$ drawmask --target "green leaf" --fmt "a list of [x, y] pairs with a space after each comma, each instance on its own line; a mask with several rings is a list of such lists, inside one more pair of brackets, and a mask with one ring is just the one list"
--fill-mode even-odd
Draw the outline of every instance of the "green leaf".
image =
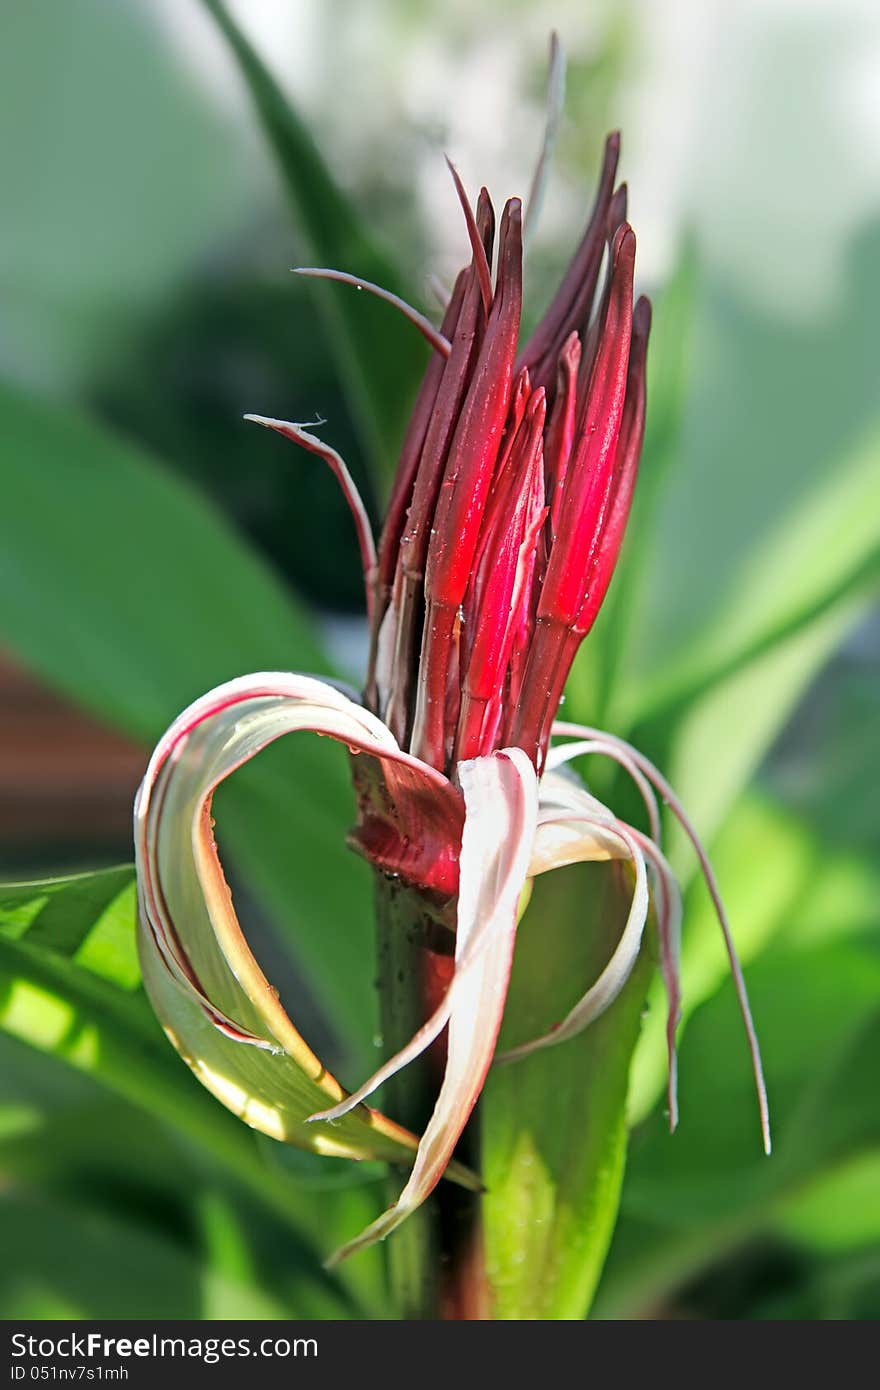
[[[767, 796], [754, 792], [740, 799], [713, 846], [713, 860], [734, 928], [740, 958], [746, 965], [779, 942], [790, 949], [809, 949], [825, 942], [863, 933], [875, 918], [871, 905], [880, 893], [880, 869], [862, 856], [822, 841], [803, 821]], [[702, 882], [694, 881], [685, 896], [681, 968], [682, 990], [682, 1023], [679, 1028], [683, 1066], [691, 1053], [686, 1024], [699, 1005], [713, 994], [728, 975], [729, 967], [714, 909]], [[653, 981], [649, 995], [649, 1008], [633, 1063], [629, 1109], [631, 1124], [638, 1124], [647, 1115], [663, 1091], [666, 1071], [665, 1001], [660, 980]], [[755, 872], [755, 867], [767, 865], [769, 872]]]
[[95, 378], [116, 363], [194, 267], [203, 267], [206, 245], [226, 245], [251, 227], [263, 172], [233, 119], [193, 78], [155, 8], [136, 4], [107, 7], [99, 0], [81, 0], [75, 10], [48, 0], [7, 8], [0, 61], [0, 184], [15, 191], [0, 227], [0, 281], [4, 308], [0, 333], [3, 361], [12, 364], [17, 380], [47, 383], [66, 394], [93, 387]]
[[[356, 211], [330, 173], [311, 134], [221, 0], [202, 0], [205, 8], [212, 14], [232, 49], [282, 173], [307, 254], [319, 265], [348, 271], [407, 297], [407, 291], [394, 264], [377, 248], [363, 228]], [[312, 282], [327, 320], [329, 344], [336, 357], [354, 418], [359, 422], [365, 450], [378, 482], [387, 483], [392, 476], [403, 426], [428, 356], [414, 329], [387, 307], [347, 287]]]
[[[84, 1074], [76, 1076], [54, 1058], [0, 1034], [0, 1182], [5, 1190], [41, 1194], [109, 1214], [131, 1214], [157, 1232], [171, 1232], [212, 1269], [240, 1283], [252, 1282], [282, 1298], [296, 1316], [324, 1316], [310, 1311], [315, 1299], [332, 1300], [337, 1316], [385, 1316], [388, 1306], [381, 1259], [369, 1256], [332, 1279], [321, 1270], [319, 1257], [375, 1216], [382, 1206], [381, 1174], [368, 1179], [368, 1166], [338, 1165], [328, 1159], [308, 1170], [304, 1156], [265, 1140], [254, 1155], [269, 1172], [263, 1176], [270, 1183], [281, 1175], [301, 1202], [301, 1219], [294, 1230], [267, 1201], [250, 1198], [240, 1182], [232, 1181], [205, 1146], [182, 1140], [180, 1130], [156, 1123], [149, 1113], [112, 1096]], [[300, 1162], [285, 1172], [272, 1153], [295, 1156]], [[63, 1265], [67, 1257], [60, 1232], [55, 1262]]]
[[880, 1245], [880, 1147], [843, 1161], [838, 1167], [824, 1172], [785, 1202], [773, 1223], [774, 1229], [785, 1237], [812, 1250], [830, 1253]]
[[[219, 1206], [239, 1231], [239, 1265], [249, 1257], [242, 1247], [244, 1241], [263, 1287], [279, 1292], [295, 1289], [298, 1315], [307, 1316], [301, 1305], [308, 1285], [321, 1297], [332, 1296], [342, 1310], [336, 1316], [389, 1316], [389, 1302], [381, 1250], [370, 1251], [331, 1278], [321, 1270], [321, 1258], [375, 1218], [384, 1205], [385, 1166], [319, 1159], [257, 1136], [253, 1161], [264, 1193], [253, 1190], [205, 1145], [175, 1126], [157, 1123], [153, 1115], [114, 1096], [86, 1073], [74, 1073], [61, 1061], [0, 1032], [0, 1186], [48, 1194], [113, 1211], [154, 1212], [151, 1226], [184, 1234], [199, 1229], [212, 1267], [233, 1274], [229, 1235], [214, 1232], [213, 1210]], [[282, 1209], [269, 1193], [285, 1185], [289, 1207]], [[58, 1261], [67, 1257], [59, 1244]], [[225, 1250], [214, 1254], [221, 1239]]]
[[594, 1312], [597, 1317], [628, 1317], [668, 1296], [695, 1274], [766, 1227], [796, 1192], [879, 1140], [880, 1126], [872, 1078], [880, 1031], [880, 957], [865, 945], [843, 941], [809, 950], [777, 950], [754, 964], [747, 975], [754, 1011], [761, 1032], [775, 1133], [774, 1155], [763, 1158], [733, 990], [727, 985], [698, 1011], [690, 1024], [688, 1057], [681, 1074], [681, 1126], [675, 1137], [666, 1136], [657, 1113], [632, 1147], [620, 1223]]
[[[0, 469], [6, 481], [0, 519], [0, 637], [32, 669], [83, 705], [146, 744], [153, 743], [182, 708], [205, 690], [231, 677], [260, 669], [327, 671], [327, 664], [304, 616], [270, 571], [205, 500], [148, 457], [75, 414], [47, 406], [0, 386]], [[308, 986], [299, 985], [317, 1017], [326, 1010], [358, 1072], [369, 1063], [375, 1022], [365, 869], [341, 843], [353, 806], [345, 760], [306, 738], [272, 750], [235, 778], [218, 799], [218, 835], [230, 846], [293, 945]]]
[[[867, 362], [877, 307], [876, 280], [865, 274], [864, 246], [854, 248], [846, 294], [834, 300], [824, 315], [808, 323], [780, 320], [733, 294], [722, 277], [703, 273], [692, 337], [688, 388], [676, 451], [648, 542], [650, 552], [615, 703], [617, 724], [642, 722], [678, 705], [815, 617], [864, 581], [867, 567], [876, 567], [880, 538], [876, 388]], [[653, 458], [645, 455], [645, 476], [650, 476]], [[656, 392], [648, 410], [657, 410]]]
[[732, 588], [722, 597], [705, 626], [687, 640], [677, 661], [674, 654], [655, 662], [653, 671], [638, 689], [631, 687], [635, 706], [630, 718], [657, 717], [657, 711], [690, 702], [699, 692], [718, 687], [723, 681], [811, 627], [819, 626], [825, 615], [854, 595], [876, 589], [880, 566], [880, 435], [873, 430], [839, 455], [834, 465], [809, 488], [796, 490], [772, 529], [765, 527], [757, 540], [744, 536], [742, 567]]
[[[0, 1213], [4, 1234], [4, 1258], [0, 1272], [0, 1313], [6, 1319], [279, 1319], [291, 1316], [291, 1308], [253, 1287], [220, 1274], [170, 1241], [138, 1227], [135, 1220], [90, 1211], [62, 1199], [5, 1191], [0, 1198]], [[340, 1302], [325, 1293], [323, 1312], [316, 1311], [314, 1299], [293, 1310], [296, 1317], [340, 1317]]]
[[[663, 720], [653, 731], [646, 725], [644, 740], [638, 734], [636, 742], [659, 742], [665, 749], [664, 768], [704, 839], [709, 841], [793, 712], [799, 698], [868, 608], [863, 593], [841, 597], [820, 615], [777, 644], [772, 645], [692, 701], [677, 717]], [[694, 860], [681, 857], [681, 836], [675, 832], [669, 858], [681, 870]]]
[[327, 669], [306, 619], [267, 566], [251, 553], [208, 502], [152, 459], [78, 415], [32, 399], [7, 386], [0, 386], [0, 465], [4, 478], [0, 580], [0, 632], [27, 663], [82, 703], [139, 739], [152, 740], [181, 706], [213, 684], [249, 669], [264, 669], [283, 658]]
[[[777, 758], [761, 778], [765, 790], [744, 796], [729, 814], [711, 850], [743, 960], [750, 961], [778, 937], [789, 945], [813, 946], [822, 941], [864, 931], [877, 919], [873, 907], [880, 885], [876, 854], [877, 832], [872, 799], [879, 771], [873, 699], [864, 678], [837, 676], [823, 685], [810, 715], [815, 744], [795, 759]], [[694, 883], [686, 896], [682, 958], [683, 1025], [694, 1007], [712, 994], [727, 973], [727, 964], [711, 903], [701, 883]], [[651, 1008], [637, 1051], [632, 1078], [631, 1119], [638, 1123], [662, 1091], [665, 1062], [663, 995], [656, 981], [650, 994]], [[723, 749], [712, 760], [712, 769], [723, 779], [728, 757]], [[736, 705], [740, 720], [748, 711], [743, 700]], [[771, 866], [772, 872], [756, 871], [756, 866]]]
[[[644, 995], [654, 963], [646, 947], [632, 975], [613, 1006], [576, 1039], [491, 1071], [481, 1102], [483, 1176], [487, 1189], [484, 1205], [487, 1268], [495, 1316], [503, 1320], [580, 1319], [588, 1309], [614, 1228], [626, 1154], [625, 1108], [630, 1060], [638, 1032]], [[617, 940], [629, 905], [629, 878], [603, 864], [559, 870], [535, 880], [533, 896], [520, 929], [501, 1045], [512, 1046], [545, 1032], [554, 1019], [562, 1017], [604, 966]]]
[[[134, 975], [135, 906], [132, 869], [115, 869], [103, 873], [29, 884], [5, 885], [0, 892], [0, 1030], [80, 1071], [170, 1126], [296, 1232], [300, 1241], [311, 1242], [302, 1232], [313, 1232], [315, 1243], [324, 1239], [329, 1222], [314, 1194], [305, 1197], [277, 1162], [268, 1162], [253, 1133], [221, 1106], [192, 1078], [164, 1037]], [[371, 1192], [367, 1203], [372, 1211], [376, 1199]]]

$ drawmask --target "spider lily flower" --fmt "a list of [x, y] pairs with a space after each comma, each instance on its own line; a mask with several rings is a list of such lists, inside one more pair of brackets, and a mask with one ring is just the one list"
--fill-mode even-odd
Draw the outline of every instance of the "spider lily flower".
[[[684, 825], [696, 849], [724, 930], [752, 1054], [766, 1147], [770, 1135], [758, 1048], [739, 967], [711, 867], [671, 787], [641, 754], [609, 733], [555, 720], [573, 655], [595, 621], [623, 540], [642, 445], [650, 306], [643, 297], [633, 304], [635, 237], [626, 219], [626, 188], [615, 189], [619, 137], [607, 140], [598, 193], [583, 239], [555, 298], [530, 339], [521, 345], [522, 209], [512, 198], [500, 216], [494, 284], [495, 213], [485, 188], [473, 211], [453, 170], [471, 241], [471, 262], [458, 276], [439, 330], [395, 299], [430, 343], [433, 353], [414, 408], [378, 547], [349, 473], [336, 451], [298, 424], [250, 415], [320, 457], [336, 475], [352, 510], [364, 572], [371, 651], [363, 701], [333, 684], [290, 673], [260, 673], [227, 683], [196, 701], [171, 725], [152, 756], [135, 808], [142, 964], [146, 988], [173, 1044], [208, 1088], [249, 1124], [281, 1140], [351, 1158], [377, 1157], [411, 1166], [395, 1205], [338, 1256], [384, 1237], [427, 1197], [442, 1176], [473, 1187], [479, 1180], [451, 1159], [494, 1057], [521, 908], [531, 878], [565, 864], [616, 859], [632, 867], [632, 902], [621, 938], [607, 966], [562, 1022], [505, 1054], [508, 1061], [575, 1036], [613, 1002], [636, 962], [652, 900], [668, 997], [669, 1113], [674, 1128], [680, 894], [660, 846], [658, 794]], [[438, 987], [415, 1036], [358, 1089], [347, 1094], [302, 1039], [252, 955], [236, 917], [212, 836], [211, 801], [216, 785], [273, 740], [298, 729], [333, 738], [350, 750], [358, 812], [350, 842], [376, 869], [409, 885], [450, 930]], [[432, 1117], [420, 1139], [364, 1103], [382, 1083], [432, 1045], [446, 1031], [445, 1067]], [[565, 764], [591, 755], [611, 758], [632, 778], [646, 805], [648, 833], [623, 822], [565, 771]], [[374, 289], [342, 272], [312, 272]]]

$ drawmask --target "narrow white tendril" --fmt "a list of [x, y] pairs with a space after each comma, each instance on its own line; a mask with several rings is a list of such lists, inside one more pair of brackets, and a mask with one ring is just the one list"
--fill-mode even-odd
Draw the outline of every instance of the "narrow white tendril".
[[[301, 424], [250, 413], [245, 415], [244, 419], [271, 429], [298, 444], [309, 452], [318, 456], [328, 465], [339, 483], [355, 524], [364, 578], [368, 619], [372, 618], [377, 560], [376, 547], [367, 511], [354, 480], [340, 455], [321, 439], [307, 432], [306, 428]], [[319, 419], [316, 423], [325, 423]]]
[[640, 792], [650, 823], [650, 838], [630, 827], [631, 832], [637, 839], [651, 866], [657, 892], [657, 919], [662, 973], [668, 1001], [666, 1033], [667, 1051], [667, 1100], [670, 1131], [674, 1131], [678, 1123], [676, 1034], [681, 1012], [681, 996], [679, 975], [680, 895], [677, 882], [660, 849], [661, 833], [659, 810], [653, 787], [634, 762], [621, 750], [603, 738], [577, 741], [553, 747], [549, 750], [545, 766], [549, 772], [578, 756], [597, 755], [609, 757], [626, 771]]
[[395, 307], [425, 338], [434, 350], [448, 358], [451, 351], [451, 345], [449, 341], [428, 318], [396, 294], [374, 283], [349, 273], [328, 268], [314, 267], [294, 267], [291, 272], [306, 277], [336, 281], [369, 293]]
[[637, 839], [630, 827], [615, 819], [608, 821], [590, 816], [569, 813], [556, 817], [543, 818], [541, 824], [564, 823], [579, 823], [589, 828], [607, 831], [611, 828], [627, 848], [635, 869], [635, 884], [629, 913], [618, 943], [609, 961], [595, 982], [562, 1020], [547, 1033], [496, 1056], [496, 1061], [504, 1063], [520, 1059], [536, 1051], [571, 1039], [579, 1034], [614, 1002], [629, 977], [638, 956], [648, 912], [649, 900], [645, 859]]
[[448, 307], [451, 300], [451, 292], [438, 275], [432, 272], [427, 275], [426, 279], [427, 287], [435, 298], [439, 307], [444, 313]]
[[625, 741], [612, 734], [587, 726], [566, 721], [556, 721], [550, 731], [556, 736], [602, 740], [612, 745], [627, 756], [646, 776], [677, 819], [694, 849], [721, 928], [741, 1015], [747, 1038], [759, 1108], [762, 1135], [765, 1153], [769, 1154], [772, 1147], [768, 1101], [759, 1045], [748, 999], [746, 986], [727, 917], [713, 869], [701, 841], [674, 790], [651, 761]]
[[543, 202], [552, 155], [562, 118], [565, 96], [566, 61], [564, 50], [557, 34], [554, 30], [551, 34], [548, 78], [545, 107], [546, 111], [543, 141], [526, 203], [524, 223], [524, 238], [526, 243], [534, 232]]
[[545, 771], [551, 771], [579, 756], [594, 754], [611, 758], [627, 772], [640, 792], [649, 820], [651, 838], [658, 847], [661, 843], [661, 831], [659, 810], [653, 788], [631, 758], [607, 739], [602, 737], [552, 747], [548, 752], [545, 765]]
[[682, 913], [681, 896], [676, 878], [658, 846], [647, 836], [632, 828], [632, 833], [642, 848], [652, 872], [657, 898], [657, 918], [661, 968], [668, 1003], [666, 1029], [667, 1061], [667, 1098], [669, 1129], [674, 1132], [678, 1124], [677, 1069], [676, 1035], [681, 1013], [680, 964], [680, 933]]

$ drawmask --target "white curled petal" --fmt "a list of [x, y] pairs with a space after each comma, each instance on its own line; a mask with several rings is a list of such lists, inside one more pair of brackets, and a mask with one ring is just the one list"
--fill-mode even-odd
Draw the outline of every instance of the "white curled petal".
[[517, 907], [526, 879], [537, 816], [537, 781], [533, 767], [523, 750], [513, 748], [461, 763], [458, 772], [466, 810], [462, 842], [454, 976], [445, 1002], [428, 1027], [417, 1035], [419, 1052], [448, 1018], [447, 1058], [444, 1078], [434, 1111], [422, 1138], [410, 1177], [397, 1202], [357, 1238], [334, 1255], [334, 1263], [388, 1235], [430, 1194], [442, 1175], [479, 1094], [494, 1053], [509, 982], [517, 924]]
[[545, 769], [540, 782], [539, 802], [540, 806], [539, 819], [541, 814], [568, 810], [578, 815], [590, 815], [593, 819], [611, 822], [615, 819], [613, 812], [587, 790], [572, 773], [561, 773], [553, 770]]
[[540, 783], [538, 820], [529, 871], [530, 878], [563, 866], [581, 862], [628, 858], [630, 853], [626, 843], [615, 829], [615, 819], [612, 812], [582, 787], [568, 777], [545, 771]]
[[619, 942], [610, 960], [598, 978], [561, 1022], [547, 1034], [501, 1054], [497, 1060], [506, 1062], [524, 1057], [537, 1050], [560, 1043], [576, 1036], [605, 1011], [617, 997], [630, 974], [638, 956], [648, 914], [649, 898], [645, 859], [640, 846], [631, 829], [616, 821], [614, 829], [626, 846], [635, 870], [635, 884], [629, 913]]
[[677, 1050], [676, 1035], [681, 1012], [680, 959], [682, 908], [681, 892], [671, 868], [659, 848], [646, 836], [633, 831], [645, 854], [655, 885], [655, 898], [661, 971], [667, 996], [666, 1042], [667, 1046], [667, 1099], [669, 1127], [674, 1132], [678, 1122], [677, 1077]]
[[595, 738], [576, 741], [554, 746], [549, 750], [545, 767], [552, 771], [577, 757], [589, 755], [598, 755], [610, 758], [625, 770], [639, 790], [648, 815], [651, 837], [659, 846], [661, 838], [660, 816], [656, 797], [649, 781], [632, 758], [615, 743], [608, 739]]
[[365, 1107], [336, 1128], [308, 1127], [304, 1121], [322, 1103], [337, 1102], [346, 1094], [298, 1033], [252, 954], [239, 925], [214, 844], [210, 807], [214, 789], [224, 778], [274, 740], [294, 730], [312, 730], [382, 759], [391, 776], [436, 785], [437, 796], [457, 797], [447, 780], [400, 750], [386, 726], [336, 688], [309, 676], [268, 672], [232, 680], [197, 700], [172, 724], [155, 749], [135, 802], [135, 842], [139, 903], [139, 949], [145, 986], [167, 1035], [204, 1085], [249, 1124], [277, 1138], [321, 1151], [356, 1157], [408, 1158], [416, 1148], [416, 1137]]
[[562, 720], [554, 722], [551, 730], [552, 736], [567, 736], [584, 739], [598, 739], [609, 743], [636, 766], [661, 796], [689, 839], [696, 855], [717, 916], [722, 933], [749, 1049], [756, 1093], [764, 1148], [768, 1156], [771, 1151], [771, 1140], [769, 1106], [757, 1033], [752, 1016], [746, 985], [717, 881], [706, 851], [696, 830], [674, 790], [652, 762], [631, 745], [616, 736], [592, 727]]

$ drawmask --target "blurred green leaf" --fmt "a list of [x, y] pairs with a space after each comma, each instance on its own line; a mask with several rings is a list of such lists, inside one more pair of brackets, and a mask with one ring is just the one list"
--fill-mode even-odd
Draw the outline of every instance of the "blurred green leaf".
[[4, 479], [0, 600], [0, 633], [30, 665], [81, 702], [139, 739], [151, 740], [184, 703], [218, 681], [284, 658], [308, 667], [328, 669], [306, 619], [266, 565], [239, 541], [232, 529], [204, 499], [152, 459], [79, 416], [0, 385], [0, 465]]
[[[289, 102], [221, 0], [202, 0], [229, 42], [281, 170], [307, 254], [318, 265], [349, 271], [407, 297], [407, 290], [394, 263], [375, 246], [361, 224], [356, 210], [337, 184], [326, 165], [310, 131]], [[389, 308], [348, 287], [313, 282], [327, 320], [329, 346], [334, 353], [354, 418], [360, 423], [364, 447], [379, 486], [386, 486], [393, 474], [397, 448], [418, 382], [428, 357], [413, 328]]]
[[207, 242], [230, 243], [252, 219], [255, 195], [260, 196], [263, 169], [230, 117], [196, 84], [168, 38], [155, 6], [133, 4], [108, 6], [101, 0], [80, 0], [75, 8], [43, 0], [5, 7], [0, 62], [0, 183], [14, 192], [0, 225], [0, 359], [18, 381], [47, 385], [71, 395], [108, 367], [204, 257]]
[[166, 1239], [138, 1227], [136, 1220], [96, 1213], [69, 1202], [15, 1191], [0, 1195], [4, 1236], [4, 1258], [0, 1272], [0, 1308], [5, 1319], [161, 1319], [165, 1318], [240, 1319], [278, 1319], [289, 1317], [340, 1317], [340, 1302], [307, 1286], [302, 1304], [293, 1310], [254, 1287], [221, 1275]]
[[696, 1012], [688, 1031], [688, 1058], [681, 1075], [681, 1126], [676, 1136], [668, 1137], [657, 1112], [632, 1145], [620, 1221], [594, 1312], [598, 1317], [631, 1317], [669, 1296], [695, 1274], [766, 1227], [773, 1211], [824, 1171], [832, 1169], [880, 1139], [873, 1074], [880, 1033], [880, 955], [863, 944], [843, 941], [809, 950], [768, 951], [748, 972], [748, 983], [761, 1033], [775, 1134], [774, 1155], [763, 1158], [757, 1121], [744, 1122], [755, 1110], [733, 989], [728, 985]]
[[799, 1321], [826, 1320], [842, 1321], [861, 1320], [876, 1321], [880, 1312], [880, 1251], [860, 1251], [809, 1265], [794, 1288], [772, 1289], [748, 1310], [751, 1318], [765, 1320], [795, 1320]]
[[[734, 928], [739, 956], [746, 965], [777, 941], [792, 950], [811, 948], [830, 940], [862, 934], [877, 921], [872, 905], [880, 891], [880, 871], [862, 857], [835, 847], [827, 847], [791, 811], [754, 792], [740, 800], [713, 847], [713, 858]], [[686, 895], [682, 952], [682, 1023], [679, 1030], [684, 1066], [690, 1054], [687, 1021], [700, 1004], [712, 995], [730, 971], [714, 908], [700, 880], [693, 882]], [[665, 999], [660, 980], [653, 981], [649, 994], [650, 1005], [634, 1059], [629, 1106], [631, 1124], [641, 1122], [662, 1093], [666, 1076]], [[755, 873], [755, 865], [768, 866], [767, 872]], [[748, 1065], [744, 1049], [741, 1054], [744, 1073]]]
[[845, 1161], [840, 1166], [823, 1173], [790, 1198], [777, 1213], [773, 1226], [782, 1235], [813, 1250], [829, 1253], [880, 1245], [880, 1149], [876, 1148]]
[[[645, 947], [633, 974], [613, 1006], [578, 1038], [491, 1071], [482, 1097], [482, 1174], [488, 1190], [484, 1201], [488, 1272], [495, 1316], [504, 1320], [579, 1319], [588, 1309], [614, 1228], [626, 1154], [625, 1109], [630, 1058], [638, 1033], [645, 990], [654, 966], [650, 950]], [[512, 1046], [544, 1033], [554, 1020], [563, 1016], [605, 965], [620, 934], [631, 894], [628, 877], [607, 866], [581, 865], [538, 878], [520, 930], [500, 1047]]]
[[[691, 338], [687, 395], [672, 468], [647, 541], [650, 551], [615, 706], [617, 723], [642, 722], [676, 706], [814, 619], [854, 588], [867, 566], [876, 564], [880, 542], [876, 381], [869, 364], [878, 300], [876, 227], [852, 244], [845, 292], [815, 317], [786, 321], [734, 294], [721, 276], [702, 275]], [[656, 391], [649, 410], [659, 408]]]
[[[666, 716], [656, 726], [644, 725], [634, 740], [641, 745], [656, 743], [665, 750], [662, 760], [666, 772], [704, 840], [710, 841], [733, 803], [752, 776], [809, 685], [866, 611], [868, 596], [863, 592], [838, 597], [825, 611], [778, 643], [770, 646], [685, 706], [676, 716]], [[693, 858], [687, 853], [681, 855], [683, 836], [676, 829], [671, 834], [670, 858], [680, 872], [693, 872]]]
[[[713, 844], [713, 857], [742, 957], [748, 962], [777, 937], [792, 949], [867, 931], [877, 923], [876, 901], [880, 885], [872, 791], [880, 774], [880, 749], [876, 737], [875, 700], [870, 697], [868, 675], [849, 672], [841, 664], [820, 683], [800, 714], [790, 752], [783, 746], [761, 778], [762, 789], [740, 798]], [[727, 962], [711, 903], [702, 883], [694, 882], [686, 895], [682, 959], [683, 1023], [697, 1004], [709, 996], [727, 973]], [[639, 1121], [662, 1090], [665, 1062], [662, 990], [656, 981], [650, 994], [651, 1010], [637, 1050], [632, 1079], [631, 1119]], [[726, 757], [724, 749], [711, 759], [711, 774], [723, 775]], [[746, 716], [748, 705], [736, 704], [738, 722]]]
[[[253, 1133], [219, 1104], [192, 1078], [164, 1037], [142, 991], [132, 979], [132, 958], [119, 950], [120, 929], [127, 914], [127, 941], [133, 942], [136, 927], [132, 869], [30, 884], [6, 885], [0, 891], [0, 1030], [83, 1072], [172, 1127], [290, 1226], [301, 1241], [315, 1219], [314, 1197], [305, 1198], [278, 1164], [268, 1163]], [[89, 887], [95, 892], [90, 911]], [[70, 912], [62, 910], [69, 895]]]
[[656, 717], [658, 710], [688, 704], [698, 693], [712, 688], [811, 627], [817, 627], [826, 614], [853, 595], [874, 590], [880, 577], [880, 433], [873, 431], [843, 452], [811, 488], [794, 491], [772, 530], [764, 526], [759, 545], [753, 535], [744, 535], [741, 549], [748, 560], [704, 629], [687, 641], [678, 659], [657, 661], [651, 677], [631, 692], [635, 719]]
[[638, 596], [644, 584], [651, 583], [652, 533], [670, 473], [675, 469], [688, 393], [692, 363], [694, 325], [701, 280], [695, 249], [689, 244], [678, 267], [655, 299], [648, 362], [648, 404], [643, 454], [636, 491], [618, 564], [608, 593], [589, 641], [583, 646], [571, 678], [567, 694], [588, 718], [604, 725], [618, 716], [611, 706], [618, 693], [619, 672], [632, 644], [641, 640], [633, 626], [638, 614]]
[[[249, 1255], [258, 1266], [264, 1286], [279, 1292], [295, 1288], [300, 1301], [307, 1280], [346, 1301], [348, 1315], [386, 1316], [389, 1308], [381, 1249], [373, 1249], [343, 1268], [334, 1280], [321, 1272], [319, 1259], [376, 1217], [384, 1205], [385, 1165], [351, 1164], [301, 1153], [254, 1134], [245, 1136], [256, 1150], [251, 1157], [259, 1190], [241, 1181], [239, 1172], [178, 1124], [157, 1124], [155, 1113], [126, 1102], [101, 1085], [92, 1073], [71, 1071], [63, 1058], [39, 1051], [8, 1034], [0, 1033], [0, 1186], [36, 1190], [111, 1212], [133, 1212], [155, 1229], [180, 1239], [198, 1232], [209, 1255], [218, 1244], [202, 1205], [225, 1208], [227, 1221], [245, 1226]], [[229, 1273], [229, 1259], [221, 1265]]]
[[[0, 469], [5, 481], [0, 521], [0, 636], [32, 669], [95, 713], [149, 745], [186, 704], [209, 687], [236, 675], [267, 669], [327, 671], [326, 662], [301, 611], [276, 579], [205, 500], [149, 458], [75, 414], [48, 407], [5, 387], [0, 389]], [[297, 739], [270, 750], [232, 781], [217, 798], [220, 840], [232, 846], [241, 865], [291, 942], [308, 980], [303, 992], [317, 1016], [326, 1009], [346, 1049], [365, 1066], [374, 1029], [367, 873], [341, 842], [353, 809], [347, 766], [315, 740]]]

